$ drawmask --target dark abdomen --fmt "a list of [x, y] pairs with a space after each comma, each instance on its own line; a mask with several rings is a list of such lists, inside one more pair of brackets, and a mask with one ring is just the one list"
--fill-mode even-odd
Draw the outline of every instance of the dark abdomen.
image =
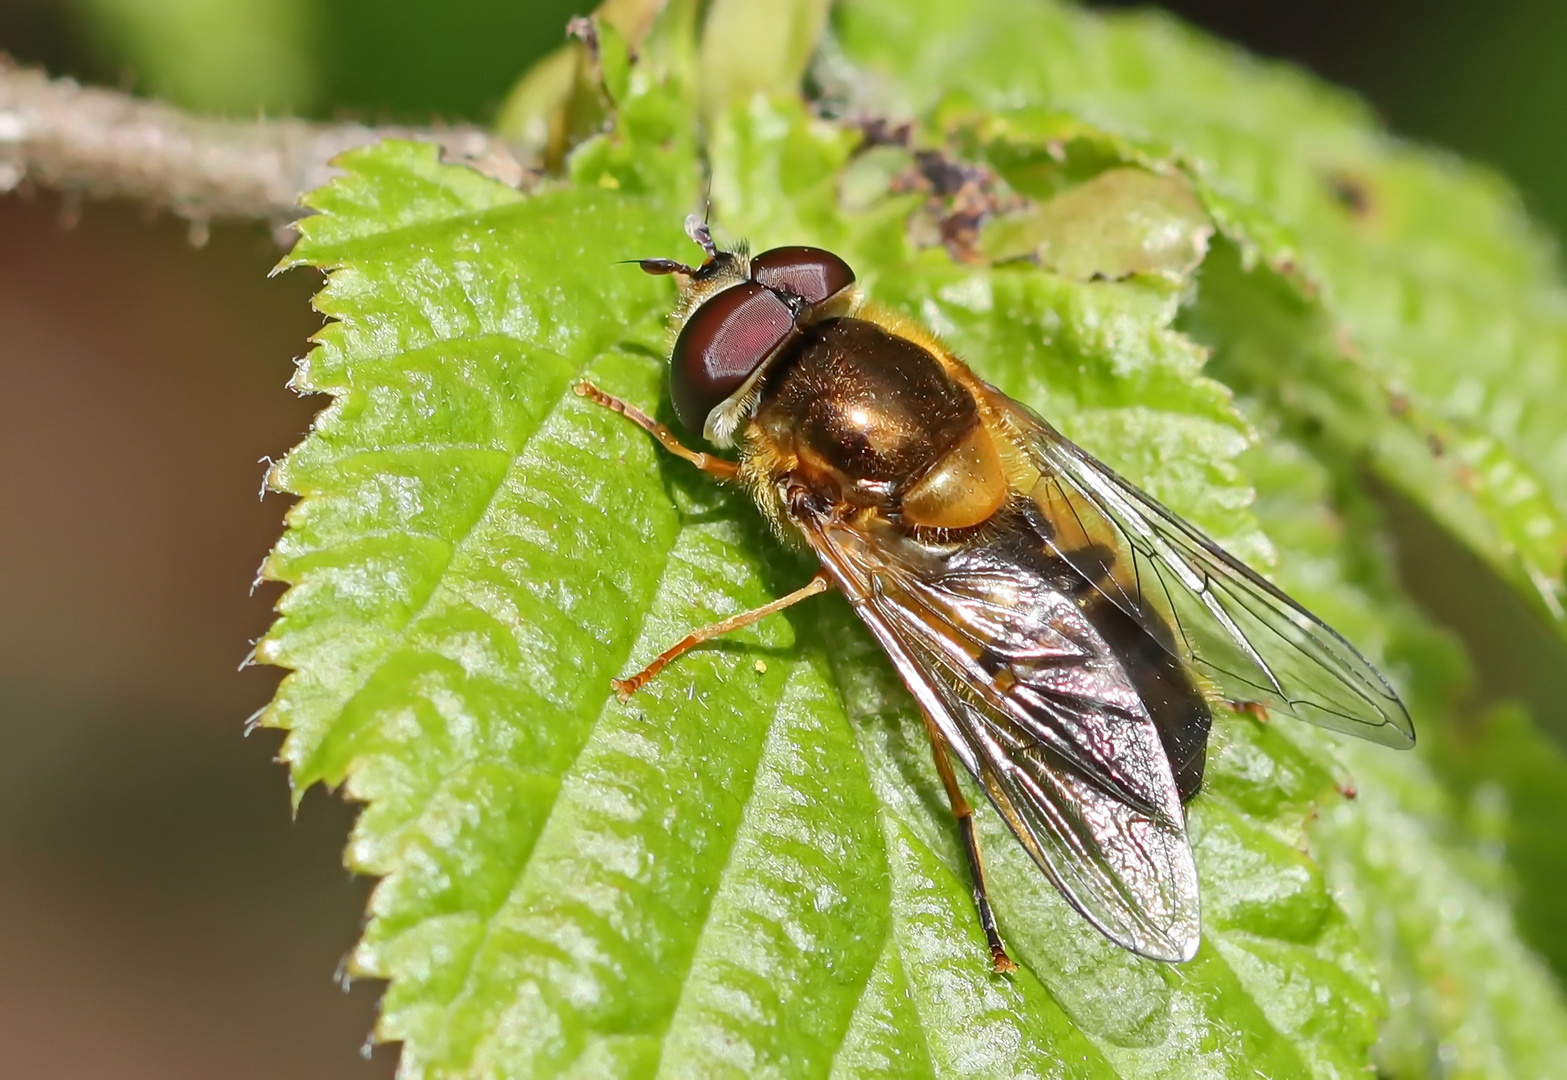
[[[1168, 627], [1158, 623], [1159, 637], [1119, 608], [1101, 589], [1115, 571], [1116, 553], [1107, 547], [1097, 545], [1068, 553], [1067, 559], [1055, 555], [1051, 542], [1055, 530], [1032, 499], [1021, 503], [1022, 515], [1039, 546], [1037, 551], [1051, 569], [1051, 577], [1062, 591], [1072, 595], [1120, 664], [1159, 732], [1182, 802], [1189, 801], [1200, 790], [1204, 774], [1206, 746], [1211, 727], [1211, 708], [1187, 666], [1173, 653], [1174, 637]], [[1083, 574], [1094, 567], [1096, 581]]]
[[1157, 728], [1172, 769], [1182, 802], [1189, 801], [1200, 789], [1204, 773], [1206, 746], [1211, 726], [1211, 710], [1185, 665], [1102, 593], [1094, 592], [1085, 606], [1085, 613], [1114, 653]]

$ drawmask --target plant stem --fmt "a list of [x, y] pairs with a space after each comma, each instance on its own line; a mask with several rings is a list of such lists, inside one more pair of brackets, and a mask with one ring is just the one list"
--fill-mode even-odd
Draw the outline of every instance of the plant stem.
[[282, 225], [308, 212], [297, 203], [300, 195], [325, 183], [335, 172], [330, 163], [339, 153], [390, 137], [438, 142], [449, 160], [465, 163], [513, 185], [521, 185], [527, 172], [509, 147], [492, 133], [470, 126], [416, 128], [280, 119], [241, 121], [198, 116], [166, 104], [140, 100], [122, 92], [82, 86], [70, 79], [55, 79], [0, 56], [0, 193], [27, 183], [58, 190], [70, 197], [127, 198], [186, 217], [199, 228], [214, 218], [258, 218]]

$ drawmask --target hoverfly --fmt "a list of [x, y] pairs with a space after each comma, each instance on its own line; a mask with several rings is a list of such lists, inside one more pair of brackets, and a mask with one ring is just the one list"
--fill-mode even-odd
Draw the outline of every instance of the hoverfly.
[[697, 630], [615, 687], [623, 701], [686, 649], [835, 587], [844, 594], [919, 703], [940, 775], [960, 830], [980, 919], [996, 971], [1013, 971], [991, 910], [970, 806], [957, 782], [950, 755], [969, 772], [1045, 875], [1077, 911], [1112, 941], [1144, 957], [1177, 963], [1194, 957], [1200, 938], [1198, 882], [1182, 807], [1200, 789], [1213, 705], [1282, 713], [1398, 748], [1414, 745], [1408, 712], [1385, 678], [1341, 636], [1188, 524], [975, 374], [928, 331], [861, 298], [850, 266], [829, 251], [807, 247], [722, 251], [694, 214], [685, 229], [706, 256], [697, 267], [666, 259], [638, 260], [648, 274], [677, 274], [681, 287], [669, 381], [677, 419], [718, 448], [738, 447], [738, 462], [686, 448], [667, 427], [586, 382], [577, 391], [639, 424], [673, 452], [720, 480], [741, 482], [782, 534], [800, 537], [821, 563], [808, 585], [763, 607]]

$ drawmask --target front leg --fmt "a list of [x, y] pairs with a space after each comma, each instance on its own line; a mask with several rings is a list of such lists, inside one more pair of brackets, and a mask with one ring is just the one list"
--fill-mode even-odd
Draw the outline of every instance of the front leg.
[[654, 436], [666, 449], [720, 480], [732, 480], [739, 474], [739, 466], [734, 462], [709, 454], [692, 450], [683, 445], [671, 430], [626, 401], [606, 393], [587, 380], [581, 380], [575, 386], [576, 393], [605, 408], [621, 414]]

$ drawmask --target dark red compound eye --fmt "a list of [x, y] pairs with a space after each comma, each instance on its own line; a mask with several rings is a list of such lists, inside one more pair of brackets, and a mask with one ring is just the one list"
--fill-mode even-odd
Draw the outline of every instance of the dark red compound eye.
[[748, 281], [732, 286], [707, 299], [692, 313], [676, 340], [671, 359], [671, 393], [678, 419], [688, 431], [701, 433], [711, 410], [739, 390], [760, 364], [770, 356], [794, 329], [795, 312], [782, 298], [763, 285]]
[[771, 249], [756, 256], [750, 262], [752, 280], [768, 288], [788, 292], [811, 304], [818, 304], [853, 284], [856, 276], [846, 262], [836, 255], [823, 249], [803, 246], [790, 246]]

